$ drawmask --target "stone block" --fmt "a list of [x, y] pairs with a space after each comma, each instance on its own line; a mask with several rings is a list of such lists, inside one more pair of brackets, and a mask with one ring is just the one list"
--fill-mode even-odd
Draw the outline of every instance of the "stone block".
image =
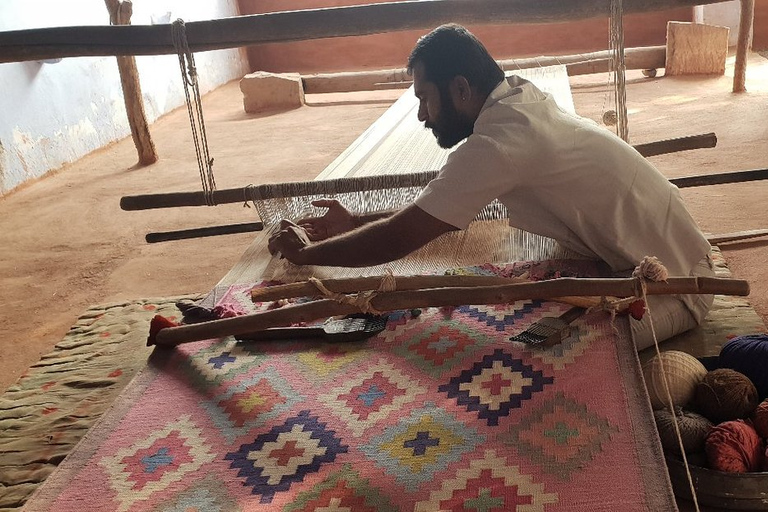
[[667, 37], [665, 74], [670, 75], [701, 74], [724, 74], [726, 59], [728, 51], [729, 27], [693, 23], [669, 21], [667, 27]]
[[246, 112], [251, 113], [274, 109], [286, 109], [298, 107], [304, 105], [304, 92], [300, 73], [285, 73], [277, 74], [259, 71], [247, 75], [240, 80], [240, 88], [243, 94], [244, 108]]

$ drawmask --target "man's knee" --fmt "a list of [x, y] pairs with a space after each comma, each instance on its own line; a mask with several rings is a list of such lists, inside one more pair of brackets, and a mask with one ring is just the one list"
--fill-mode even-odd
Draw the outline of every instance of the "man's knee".
[[648, 297], [648, 308], [641, 321], [630, 318], [630, 326], [632, 338], [637, 350], [641, 350], [654, 344], [654, 332], [657, 341], [662, 342], [678, 334], [696, 327], [699, 323], [686, 305], [679, 298], [668, 296]]

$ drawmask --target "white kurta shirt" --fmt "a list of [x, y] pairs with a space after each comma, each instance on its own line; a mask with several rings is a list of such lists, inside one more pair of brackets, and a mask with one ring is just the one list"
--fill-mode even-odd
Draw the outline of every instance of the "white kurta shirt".
[[658, 257], [672, 275], [687, 275], [710, 250], [710, 246], [685, 207], [678, 189], [633, 148], [612, 133], [593, 122], [561, 110], [552, 98], [521, 77], [511, 76], [492, 91], [475, 122], [473, 134], [451, 154], [441, 171], [416, 200], [416, 205], [431, 215], [461, 229], [465, 229], [483, 207], [497, 198], [508, 208], [511, 225], [556, 240], [564, 246], [585, 256], [603, 260], [616, 271], [634, 268], [646, 255]]

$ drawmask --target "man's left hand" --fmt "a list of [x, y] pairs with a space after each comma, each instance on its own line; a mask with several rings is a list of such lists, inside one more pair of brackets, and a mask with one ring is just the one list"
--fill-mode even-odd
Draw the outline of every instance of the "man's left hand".
[[302, 255], [303, 250], [311, 244], [306, 232], [304, 229], [290, 221], [285, 219], [281, 221], [280, 230], [271, 236], [268, 243], [268, 249], [272, 255], [278, 254], [289, 261], [296, 264], [303, 264]]

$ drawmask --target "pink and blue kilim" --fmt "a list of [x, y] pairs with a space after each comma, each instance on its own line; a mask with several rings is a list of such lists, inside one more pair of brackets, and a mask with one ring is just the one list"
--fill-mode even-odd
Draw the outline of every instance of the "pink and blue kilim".
[[[401, 511], [595, 511], [671, 510], [675, 508], [634, 351], [620, 321], [617, 334], [604, 313], [591, 313], [573, 323], [568, 338], [558, 347], [538, 350], [509, 340], [544, 316], [560, 315], [568, 306], [551, 302], [525, 301], [499, 306], [472, 305], [455, 308], [393, 313], [384, 332], [366, 341], [342, 344], [313, 341], [240, 343], [231, 338], [203, 341], [153, 353], [147, 368], [29, 504], [28, 510], [75, 511]], [[238, 287], [226, 298], [237, 308], [249, 308], [247, 287]], [[483, 266], [482, 271], [505, 275], [511, 268]]]

